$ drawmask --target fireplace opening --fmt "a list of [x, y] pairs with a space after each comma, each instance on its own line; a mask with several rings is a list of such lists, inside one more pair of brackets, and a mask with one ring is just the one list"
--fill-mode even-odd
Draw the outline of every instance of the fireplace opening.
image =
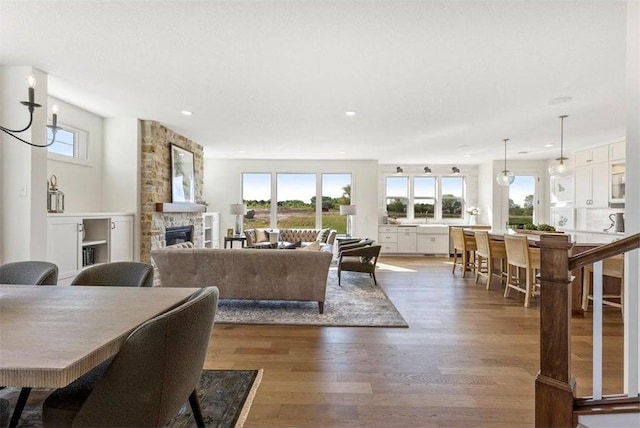
[[189, 226], [167, 227], [165, 231], [165, 245], [168, 246], [180, 243], [187, 242], [193, 242], [192, 238], [193, 232], [193, 226], [191, 225]]

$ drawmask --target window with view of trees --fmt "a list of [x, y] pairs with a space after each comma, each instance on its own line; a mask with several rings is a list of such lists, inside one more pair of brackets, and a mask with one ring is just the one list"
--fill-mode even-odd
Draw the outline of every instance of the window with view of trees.
[[[322, 205], [321, 209], [322, 215], [322, 228], [336, 229], [337, 233], [343, 234], [346, 233], [346, 216], [341, 216], [339, 210], [340, 205], [351, 205], [351, 174], [322, 174]], [[315, 201], [315, 197], [312, 199]]]
[[244, 173], [242, 176], [242, 199], [247, 208], [247, 213], [244, 218], [244, 229], [259, 228], [266, 228], [270, 226], [271, 200], [271, 173]]
[[441, 177], [442, 195], [442, 199], [441, 206], [443, 219], [461, 219], [463, 216], [463, 205], [464, 183], [464, 177]]
[[436, 177], [414, 177], [414, 218], [435, 218], [436, 187]]
[[535, 200], [537, 176], [516, 175], [514, 181], [509, 187], [509, 225], [516, 228], [526, 228], [525, 224], [534, 224], [535, 220], [535, 209], [536, 205]]
[[278, 173], [277, 176], [276, 192], [277, 196], [277, 228], [315, 228], [316, 224], [315, 217], [316, 174], [292, 173]]
[[408, 184], [409, 182], [408, 177], [386, 177], [386, 207], [388, 218], [407, 218], [408, 192]]

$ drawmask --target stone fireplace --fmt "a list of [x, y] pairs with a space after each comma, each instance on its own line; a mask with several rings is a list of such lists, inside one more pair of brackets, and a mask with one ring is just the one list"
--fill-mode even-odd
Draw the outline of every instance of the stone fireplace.
[[203, 222], [201, 212], [190, 212], [182, 210], [173, 211], [169, 208], [157, 211], [156, 203], [171, 203], [171, 161], [170, 144], [174, 144], [194, 153], [194, 168], [196, 179], [196, 201], [202, 201], [203, 173], [203, 148], [196, 143], [176, 133], [157, 122], [148, 120], [140, 120], [142, 141], [141, 150], [141, 180], [142, 184], [141, 199], [141, 249], [140, 260], [144, 262], [150, 262], [150, 250], [166, 246], [165, 236], [167, 228], [182, 226], [192, 227], [192, 241], [196, 247], [202, 247]]

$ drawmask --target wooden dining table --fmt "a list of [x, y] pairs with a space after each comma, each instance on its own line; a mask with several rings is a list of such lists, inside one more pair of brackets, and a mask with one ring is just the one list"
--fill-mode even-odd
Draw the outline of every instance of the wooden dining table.
[[0, 285], [0, 386], [55, 388], [65, 386], [117, 353], [129, 333], [145, 321], [178, 305], [199, 289], [192, 288], [57, 286]]

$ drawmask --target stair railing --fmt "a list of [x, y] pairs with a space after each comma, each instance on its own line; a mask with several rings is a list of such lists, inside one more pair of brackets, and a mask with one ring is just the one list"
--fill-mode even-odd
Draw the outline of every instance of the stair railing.
[[[634, 411], [640, 401], [638, 394], [638, 376], [636, 370], [628, 370], [627, 393], [614, 396], [602, 397], [602, 315], [594, 315], [594, 321], [600, 325], [594, 327], [595, 335], [600, 337], [594, 337], [594, 397], [582, 398], [575, 398], [576, 383], [571, 371], [571, 287], [572, 279], [571, 272], [594, 262], [594, 308], [602, 306], [602, 260], [620, 254], [635, 250], [640, 247], [640, 233], [615, 242], [597, 247], [574, 256], [568, 255], [572, 246], [567, 235], [542, 235], [540, 240], [541, 258], [540, 281], [541, 285], [540, 304], [540, 370], [535, 382], [535, 426], [540, 427], [576, 427], [577, 421], [576, 411], [594, 406], [616, 408], [620, 411]], [[628, 338], [630, 349], [638, 349], [638, 335], [631, 334]], [[628, 361], [629, 367], [638, 367], [638, 352], [629, 352], [634, 361]], [[631, 284], [637, 288], [639, 284]]]

